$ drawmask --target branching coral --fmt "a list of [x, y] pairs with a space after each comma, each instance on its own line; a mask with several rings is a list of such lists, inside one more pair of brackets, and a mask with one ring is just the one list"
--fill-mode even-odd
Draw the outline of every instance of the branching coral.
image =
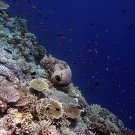
[[93, 116], [97, 116], [102, 109], [100, 106], [101, 105], [93, 104], [91, 105], [90, 106], [90, 113], [89, 111], [91, 118]]
[[37, 116], [36, 109], [37, 104], [38, 100], [37, 102], [37, 98], [38, 97], [34, 96], [31, 95], [27, 97], [28, 102], [27, 105], [22, 107], [21, 111], [26, 113], [27, 112], [31, 113], [35, 118]]
[[62, 90], [63, 91], [67, 93], [68, 93], [69, 96], [73, 97], [77, 97], [77, 98], [82, 96], [81, 92], [78, 87], [75, 87], [73, 83], [70, 83], [67, 87], [63, 87]]
[[69, 127], [71, 124], [71, 122], [67, 119], [65, 115], [64, 114], [61, 118], [56, 120], [57, 119], [55, 119], [51, 122], [56, 124], [54, 125], [57, 125], [59, 127]]
[[[12, 135], [15, 130], [16, 124], [18, 121], [15, 120], [17, 120], [15, 115], [9, 114], [6, 115], [2, 118], [0, 120], [1, 122], [0, 129], [4, 130], [2, 131], [7, 131], [5, 132], [6, 134], [7, 135]], [[1, 133], [1, 132], [0, 131], [0, 133]]]
[[51, 125], [51, 123], [49, 121], [43, 120], [38, 123], [40, 127], [40, 129], [39, 134], [42, 135], [58, 135], [58, 131], [57, 131], [55, 126], [53, 125]]
[[35, 131], [32, 131], [36, 129], [34, 129], [32, 130], [31, 126], [32, 128], [34, 123], [32, 119], [34, 118], [33, 117], [30, 113], [27, 113], [25, 114], [21, 117], [21, 121], [18, 122], [16, 126], [16, 130], [15, 133], [19, 135], [22, 134], [29, 133], [30, 135], [30, 133]]

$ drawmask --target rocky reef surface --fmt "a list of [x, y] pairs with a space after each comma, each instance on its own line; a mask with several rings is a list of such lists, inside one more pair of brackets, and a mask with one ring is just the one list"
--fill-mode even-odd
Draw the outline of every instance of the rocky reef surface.
[[101, 107], [100, 105], [94, 104], [89, 105], [77, 87], [75, 87], [71, 81], [72, 73], [70, 68], [68, 64], [64, 61], [58, 59], [51, 56], [45, 55], [45, 48], [36, 41], [36, 37], [33, 33], [29, 33], [27, 29], [27, 21], [19, 17], [11, 18], [3, 11], [0, 14], [0, 135], [135, 135], [135, 134], [132, 130], [125, 128], [123, 122], [107, 109]]

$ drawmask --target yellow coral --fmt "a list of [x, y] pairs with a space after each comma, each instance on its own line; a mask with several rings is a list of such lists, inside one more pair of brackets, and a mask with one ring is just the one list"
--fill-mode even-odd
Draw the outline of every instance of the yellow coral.
[[78, 118], [80, 115], [80, 111], [75, 104], [71, 103], [70, 104], [68, 108], [64, 108], [64, 113], [67, 117], [72, 118]]
[[52, 118], [52, 119], [56, 118], [54, 119], [60, 119], [58, 118], [62, 117], [63, 113], [62, 104], [59, 102], [53, 99], [49, 99], [51, 98], [47, 99], [41, 99], [38, 103], [36, 107], [37, 112], [39, 119], [44, 119], [44, 117], [48, 117], [48, 116]]
[[39, 134], [44, 135], [56, 135], [57, 133], [56, 127], [53, 125], [51, 125], [51, 123], [49, 121], [43, 120], [39, 122], [40, 129]]
[[42, 80], [38, 79], [34, 79], [30, 81], [30, 86], [34, 89], [38, 91], [48, 90], [49, 88], [49, 84], [48, 86], [47, 82], [43, 82]]

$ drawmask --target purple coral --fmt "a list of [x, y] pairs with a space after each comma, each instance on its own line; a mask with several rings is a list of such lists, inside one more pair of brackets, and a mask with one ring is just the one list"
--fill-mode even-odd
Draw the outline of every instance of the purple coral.
[[2, 75], [8, 77], [9, 80], [12, 81], [14, 80], [14, 74], [6, 67], [2, 65], [0, 65], [0, 75]]
[[6, 87], [2, 88], [4, 87], [0, 88], [0, 98], [4, 101], [8, 103], [13, 102], [14, 102], [18, 101], [20, 97], [18, 92], [16, 92], [18, 91], [11, 87]]

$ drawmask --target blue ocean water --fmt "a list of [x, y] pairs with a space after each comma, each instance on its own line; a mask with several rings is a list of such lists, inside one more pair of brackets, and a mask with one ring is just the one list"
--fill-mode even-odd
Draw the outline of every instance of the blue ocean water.
[[47, 1], [43, 0], [31, 0], [29, 4], [29, 2], [25, 0], [7, 0], [10, 6], [7, 11], [12, 17], [19, 16], [27, 20], [29, 31], [35, 34], [38, 42], [46, 48], [48, 53], [59, 59], [66, 61], [70, 66], [73, 74], [72, 81], [76, 87], [78, 86], [83, 95], [86, 99], [89, 104], [93, 103], [100, 104], [101, 107], [109, 109], [109, 111], [115, 114], [118, 118], [122, 120], [126, 127], [130, 128], [135, 131], [135, 61], [135, 52], [134, 54], [135, 46], [135, 7], [134, 9], [135, 1], [133, 0], [109, 0], [71, 0], [67, 1], [59, 0], [51, 0]]

